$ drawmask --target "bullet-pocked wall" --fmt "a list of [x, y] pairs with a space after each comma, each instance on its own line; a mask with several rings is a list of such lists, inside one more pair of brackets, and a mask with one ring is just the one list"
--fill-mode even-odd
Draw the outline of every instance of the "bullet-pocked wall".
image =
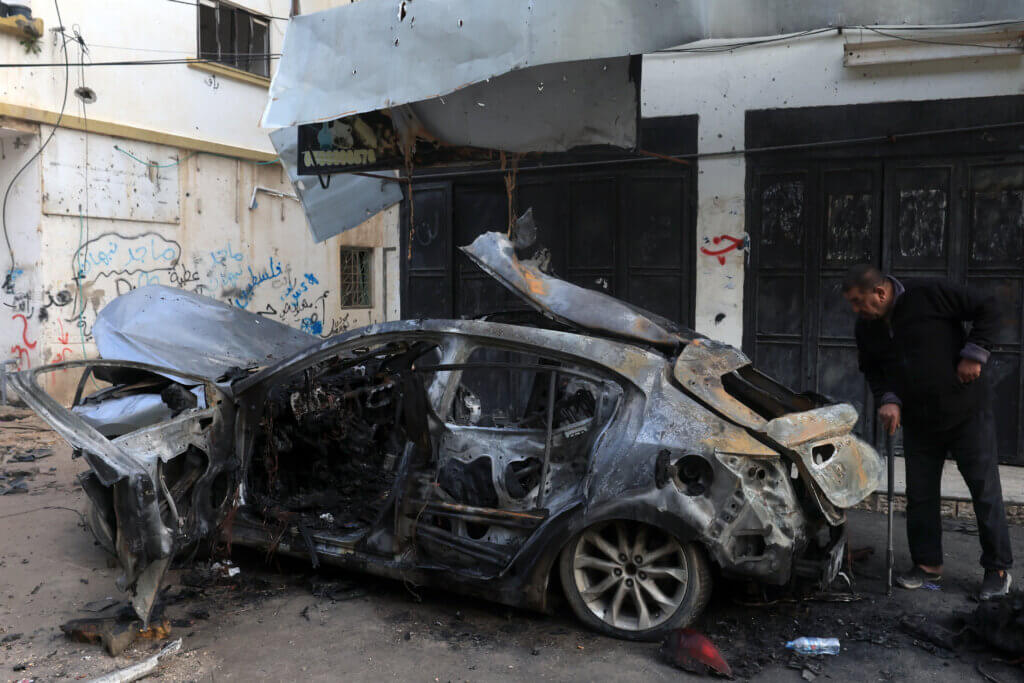
[[[9, 229], [18, 264], [0, 297], [7, 308], [0, 329], [21, 369], [48, 363], [97, 356], [92, 331], [97, 312], [114, 297], [148, 284], [171, 285], [215, 298], [236, 307], [280, 321], [322, 338], [385, 318], [387, 304], [397, 309], [397, 291], [387, 291], [387, 261], [396, 255], [396, 211], [382, 213], [355, 230], [321, 244], [312, 243], [299, 202], [271, 193], [291, 193], [280, 165], [211, 156], [158, 145], [59, 129], [40, 157], [42, 172], [11, 197]], [[341, 292], [341, 250], [347, 245], [357, 245], [370, 251], [369, 306], [344, 307]], [[38, 148], [39, 135], [25, 135], [21, 157]], [[58, 372], [50, 380], [55, 393], [67, 393]]]
[[[749, 242], [746, 232], [745, 199], [747, 170], [744, 156], [746, 112], [765, 109], [915, 100], [935, 100], [1017, 94], [1024, 92], [1024, 73], [1020, 54], [904, 62], [856, 67], [844, 67], [844, 44], [858, 38], [847, 31], [843, 36], [832, 33], [724, 52], [702, 53], [661, 53], [644, 56], [641, 103], [643, 117], [699, 114], [698, 152], [706, 155], [699, 160], [698, 190], [695, 323], [698, 331], [739, 346], [743, 341], [744, 280]], [[907, 60], [912, 44], [894, 50]], [[705, 41], [695, 46], [719, 45], [730, 41]]]
[[[266, 85], [231, 72], [213, 73], [189, 64], [70, 67], [69, 90], [85, 85], [95, 91], [96, 101], [88, 105], [70, 92], [59, 129], [49, 138], [61, 109], [65, 80], [63, 38], [49, 30], [57, 25], [53, 3], [39, 1], [32, 9], [46, 23], [38, 54], [26, 50], [13, 35], [0, 34], [0, 61], [29, 65], [0, 72], [0, 193], [10, 187], [4, 225], [10, 248], [0, 242], [0, 305], [0, 359], [12, 358], [20, 369], [97, 355], [92, 330], [97, 313], [112, 297], [155, 282], [194, 291], [324, 337], [347, 329], [398, 316], [398, 289], [388, 287], [389, 266], [397, 273], [397, 208], [324, 243], [315, 244], [293, 191], [258, 120], [266, 99]], [[196, 7], [166, 2], [61, 0], [60, 9], [66, 32], [74, 25], [86, 43], [87, 53], [74, 40], [67, 45], [72, 63], [196, 57]], [[369, 253], [364, 276], [369, 298], [342, 296], [342, 248], [359, 247]], [[230, 3], [263, 15], [288, 17], [290, 0], [255, 0]], [[65, 399], [73, 390], [74, 372], [50, 374], [48, 390]], [[279, 51], [285, 25], [271, 21], [270, 51]], [[28, 163], [15, 184], [10, 181]], [[49, 140], [37, 159], [31, 157]]]

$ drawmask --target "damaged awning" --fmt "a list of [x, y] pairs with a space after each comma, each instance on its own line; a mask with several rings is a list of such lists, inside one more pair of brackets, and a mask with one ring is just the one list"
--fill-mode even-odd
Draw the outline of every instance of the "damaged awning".
[[356, 227], [374, 215], [400, 202], [403, 194], [399, 182], [351, 174], [338, 175], [332, 178], [326, 187], [315, 176], [299, 177], [297, 163], [298, 127], [293, 127], [276, 130], [269, 136], [302, 205], [310, 229], [316, 242], [322, 242], [338, 234]]
[[942, 25], [1018, 19], [1021, 6], [1014, 0], [968, 3], [946, 0], [923, 3], [913, 0], [828, 0], [800, 4], [787, 0], [562, 0], [546, 3], [518, 0], [495, 3], [476, 0], [364, 0], [291, 19], [261, 125], [282, 130], [275, 134], [275, 147], [284, 150], [287, 136], [303, 139], [288, 174], [311, 178], [295, 188], [310, 212], [310, 224], [319, 241], [349, 228], [352, 221], [399, 200], [398, 187], [388, 189], [373, 179], [350, 179], [330, 193], [318, 191], [315, 177], [350, 171], [401, 168], [415, 158], [417, 166], [497, 159], [497, 151], [519, 154], [556, 153], [583, 149], [634, 150], [638, 137], [640, 73], [638, 55], [709, 38], [738, 38], [778, 35], [833, 26], [880, 25]]
[[[273, 128], [325, 122], [353, 115], [411, 105], [429, 132], [447, 133], [446, 142], [514, 151], [557, 151], [584, 144], [612, 144], [628, 148], [635, 139], [634, 86], [628, 88], [628, 57], [705, 39], [766, 36], [832, 26], [892, 24], [935, 25], [1020, 18], [1020, 3], [1010, 0], [973, 3], [945, 0], [923, 3], [913, 0], [825, 0], [813, 3], [795, 3], [790, 0], [563, 0], [546, 3], [518, 0], [496, 3], [473, 0], [361, 0], [355, 3], [292, 18], [288, 26], [279, 67], [271, 86], [262, 126]], [[581, 106], [584, 102], [599, 103], [616, 96], [617, 122], [605, 106], [591, 112]], [[541, 123], [540, 133], [527, 122]]]

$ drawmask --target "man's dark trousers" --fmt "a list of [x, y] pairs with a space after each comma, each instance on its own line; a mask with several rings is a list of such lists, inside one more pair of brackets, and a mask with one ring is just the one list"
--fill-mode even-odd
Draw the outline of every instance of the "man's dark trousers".
[[941, 474], [947, 452], [952, 455], [970, 491], [978, 524], [982, 553], [980, 564], [986, 569], [1008, 569], [1013, 563], [999, 477], [995, 424], [990, 401], [985, 401], [963, 422], [951, 428], [933, 432], [921, 426], [904, 425], [904, 442], [907, 490], [907, 533], [913, 563], [927, 566], [943, 565], [941, 538]]

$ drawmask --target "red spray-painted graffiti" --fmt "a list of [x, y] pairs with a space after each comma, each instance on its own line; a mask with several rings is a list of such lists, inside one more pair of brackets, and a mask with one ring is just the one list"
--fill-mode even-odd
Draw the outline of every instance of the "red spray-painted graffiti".
[[30, 349], [35, 348], [37, 342], [29, 342], [27, 338], [28, 325], [28, 321], [25, 315], [19, 313], [12, 315], [11, 319], [14, 320], [21, 318], [23, 325], [23, 342], [26, 347]]
[[[57, 340], [63, 347], [54, 357], [53, 364], [68, 361], [68, 355], [74, 352], [69, 345], [69, 334], [64, 330], [62, 322], [58, 318], [58, 323], [60, 327], [60, 334], [57, 338]], [[62, 372], [66, 372], [65, 368]]]
[[731, 251], [736, 250], [747, 250], [749, 247], [749, 242], [747, 237], [738, 238], [728, 235], [721, 235], [711, 239], [710, 242], [715, 245], [725, 244], [725, 246], [716, 250], [709, 249], [705, 246], [700, 247], [700, 251], [704, 254], [710, 256], [716, 256], [720, 265], [724, 265], [726, 261], [726, 254]]
[[31, 368], [31, 363], [29, 351], [37, 346], [38, 341], [29, 341], [27, 336], [28, 330], [28, 320], [24, 314], [19, 313], [11, 316], [12, 321], [20, 318], [23, 324], [22, 337], [22, 344], [14, 344], [11, 348], [11, 353], [16, 355], [18, 360], [18, 369], [21, 370]]

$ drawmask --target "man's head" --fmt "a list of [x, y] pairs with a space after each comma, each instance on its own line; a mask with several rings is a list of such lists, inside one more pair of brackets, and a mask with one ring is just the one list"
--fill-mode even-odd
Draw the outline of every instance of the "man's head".
[[891, 310], [894, 300], [894, 293], [892, 284], [876, 267], [866, 264], [859, 264], [849, 269], [842, 283], [843, 296], [849, 303], [854, 313], [863, 319], [872, 320], [883, 318]]

